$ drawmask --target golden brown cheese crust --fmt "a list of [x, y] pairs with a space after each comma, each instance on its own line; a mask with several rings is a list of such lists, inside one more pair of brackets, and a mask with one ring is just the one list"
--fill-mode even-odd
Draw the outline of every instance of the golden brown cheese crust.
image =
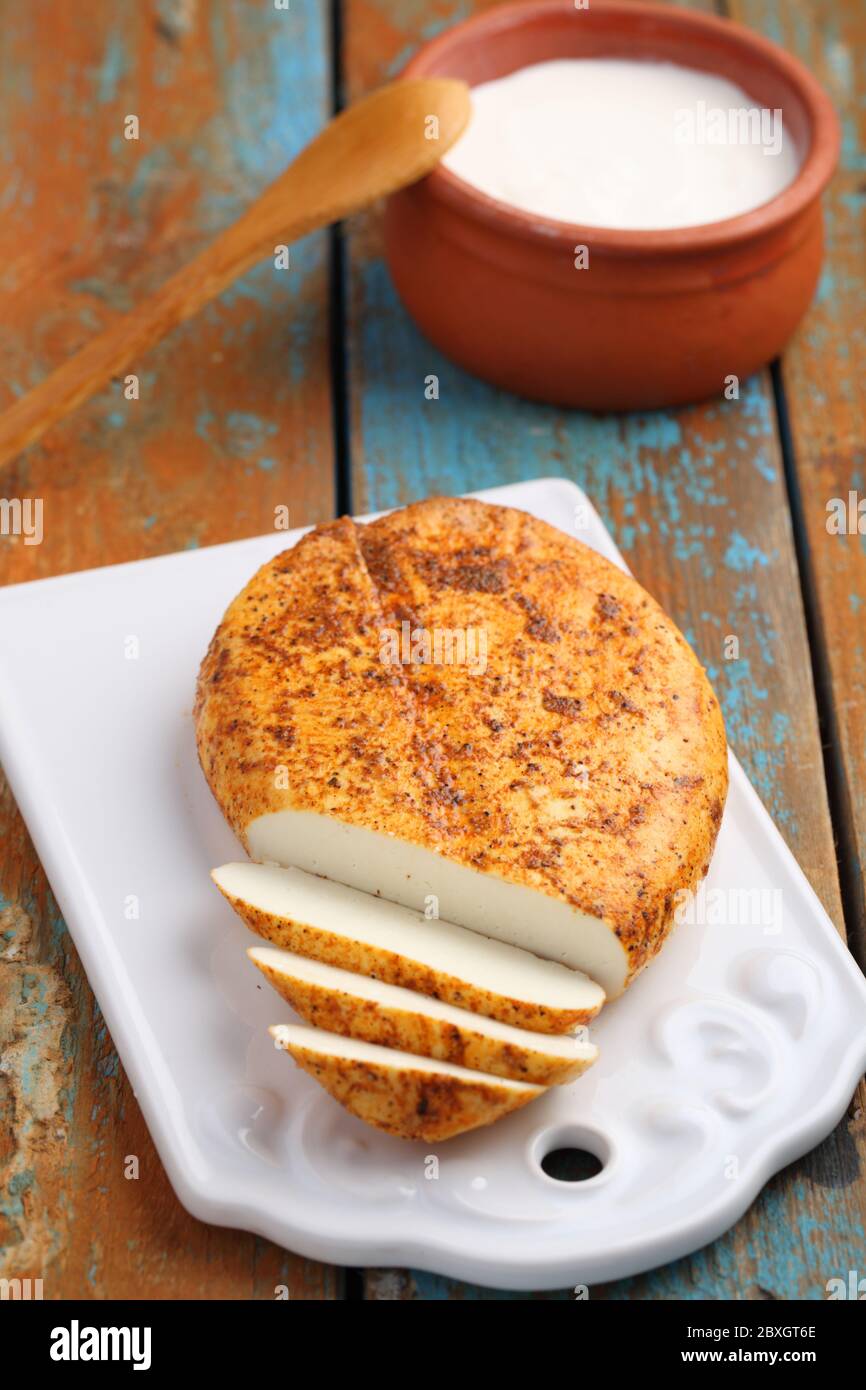
[[254, 962], [271, 984], [305, 1022], [326, 1031], [497, 1076], [543, 1086], [569, 1083], [591, 1066], [591, 1059], [560, 1057], [534, 1049], [530, 1040], [523, 1046], [493, 1038], [473, 1027], [470, 1013], [459, 1025], [412, 1010], [360, 997], [348, 991], [334, 989], [276, 970], [260, 961]]
[[[583, 545], [524, 513], [469, 500], [433, 498], [361, 527], [346, 517], [318, 529], [261, 569], [225, 614], [202, 665], [195, 709], [199, 757], [213, 792], [240, 839], [252, 819], [287, 808], [318, 812], [427, 846], [462, 864], [548, 894], [608, 923], [629, 956], [629, 979], [656, 953], [673, 921], [678, 891], [693, 888], [708, 866], [728, 789], [725, 735], [717, 700], [696, 658], [675, 625], [636, 582]], [[476, 628], [486, 632], [486, 671], [466, 665], [385, 665], [380, 658], [381, 632], [405, 622], [428, 631]]]
[[437, 1142], [494, 1122], [542, 1095], [543, 1091], [505, 1089], [492, 1075], [488, 1083], [464, 1080], [450, 1075], [408, 1070], [401, 1072], [390, 1066], [331, 1057], [292, 1043], [285, 1048], [303, 1070], [316, 1080], [344, 1107], [363, 1121], [396, 1137]]

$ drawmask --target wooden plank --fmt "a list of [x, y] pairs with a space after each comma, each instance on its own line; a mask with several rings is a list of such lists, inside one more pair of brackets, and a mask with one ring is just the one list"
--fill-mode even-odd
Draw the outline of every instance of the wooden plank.
[[[324, 7], [185, 3], [94, 0], [88, 6], [7, 6], [0, 57], [0, 203], [0, 406], [29, 387], [101, 325], [155, 286], [234, 216], [311, 136], [332, 109]], [[44, 542], [37, 547], [0, 539], [2, 579], [20, 580], [259, 533], [273, 526], [275, 506], [289, 505], [293, 525], [331, 516], [334, 498], [327, 331], [327, 239], [316, 236], [294, 250], [289, 273], [262, 266], [140, 363], [141, 399], [127, 402], [116, 385], [60, 427], [1, 476], [0, 495], [44, 499]], [[185, 1214], [171, 1190], [25, 830], [4, 783], [0, 797], [0, 1040], [0, 1275], [43, 1278], [45, 1298], [273, 1298], [278, 1284], [300, 1298], [335, 1298], [343, 1287], [339, 1271], [297, 1258], [251, 1235], [208, 1227]], [[140, 141], [123, 140], [127, 114], [140, 118]], [[140, 1161], [137, 1182], [123, 1176], [128, 1155]]]
[[[324, 6], [272, 7], [191, 1], [153, 6], [97, 0], [87, 7], [24, 5], [7, 14], [0, 60], [0, 158], [4, 160], [0, 228], [0, 407], [20, 395], [122, 311], [159, 285], [247, 205], [318, 129], [332, 107]], [[0, 561], [6, 582], [262, 533], [273, 525], [274, 506], [289, 505], [294, 523], [324, 519], [333, 513], [333, 462], [326, 309], [327, 237], [319, 234], [292, 248], [289, 271], [265, 262], [140, 362], [140, 400], [126, 400], [120, 382], [62, 424], [2, 473], [2, 496], [43, 498], [45, 539], [39, 547], [4, 542]], [[126, 116], [138, 116], [140, 139], [124, 140]]]
[[[560, 412], [497, 393], [455, 368], [422, 339], [401, 309], [383, 264], [378, 216], [354, 221], [347, 237], [351, 444], [354, 510], [384, 508], [433, 492], [453, 493], [555, 473], [578, 481], [596, 503], [634, 571], [679, 623], [708, 669], [721, 698], [731, 744], [839, 929], [842, 919], [807, 643], [772, 391], [768, 372], [746, 383], [739, 402], [720, 401], [678, 412], [616, 417]], [[864, 1229], [864, 1191], [841, 1183], [855, 1152], [843, 1126], [816, 1152], [774, 1180], [733, 1232], [690, 1258], [636, 1279], [593, 1291], [594, 1298], [822, 1297], [826, 1271], [851, 1268], [851, 1231]], [[397, 72], [418, 42], [467, 12], [465, 5], [439, 5], [433, 22], [406, 0], [348, 0], [344, 28], [346, 82], [351, 98]], [[368, 1296], [376, 1298], [499, 1297], [415, 1272], [375, 1271], [368, 1276]], [[725, 661], [722, 642], [729, 633], [740, 638], [740, 659]], [[424, 382], [430, 372], [440, 376], [440, 400], [425, 401]]]
[[[783, 379], [792, 436], [794, 465], [808, 573], [815, 604], [813, 630], [830, 696], [826, 732], [838, 781], [837, 828], [851, 944], [862, 966], [866, 966], [866, 715], [863, 696], [866, 685], [866, 398], [866, 275], [866, 9], [860, 0], [819, 0], [787, 5], [760, 0], [731, 0], [732, 13], [798, 55], [831, 95], [844, 128], [840, 169], [824, 202], [828, 254], [815, 306], [784, 358]], [[828, 531], [828, 505], [840, 498], [847, 508], [850, 492], [862, 505], [861, 527], [838, 534]]]

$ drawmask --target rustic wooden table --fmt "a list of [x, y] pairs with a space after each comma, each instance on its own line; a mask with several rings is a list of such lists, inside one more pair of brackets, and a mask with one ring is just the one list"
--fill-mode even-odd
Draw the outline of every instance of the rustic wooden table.
[[[378, 214], [297, 247], [288, 276], [265, 264], [145, 358], [138, 402], [112, 387], [3, 472], [0, 494], [44, 498], [44, 543], [0, 539], [3, 581], [15, 582], [268, 531], [277, 505], [288, 504], [293, 525], [395, 505], [437, 490], [450, 493], [549, 474], [572, 477], [593, 497], [633, 569], [680, 624], [706, 665], [722, 701], [731, 744], [833, 919], [863, 963], [866, 929], [862, 863], [866, 837], [866, 739], [864, 735], [866, 552], [862, 536], [827, 533], [827, 501], [866, 489], [864, 225], [866, 9], [860, 0], [725, 0], [718, 6], [799, 54], [831, 92], [845, 127], [843, 163], [827, 201], [828, 262], [814, 307], [781, 364], [746, 382], [740, 400], [660, 414], [607, 417], [558, 412], [501, 395], [459, 372], [418, 336], [397, 302], [381, 260]], [[0, 9], [0, 406], [8, 403], [164, 278], [230, 220], [316, 131], [334, 107], [396, 74], [416, 45], [473, 8], [456, 0], [293, 0], [289, 9], [237, 0], [92, 0], [72, 6], [40, 0]], [[0, 1273], [43, 1277], [45, 1297], [272, 1298], [275, 1283], [288, 1283], [294, 1298], [514, 1298], [410, 1271], [344, 1271], [300, 1259], [248, 1234], [208, 1227], [188, 1217], [172, 1193], [14, 802], [0, 790]], [[866, 1265], [866, 1130], [861, 1095], [830, 1139], [772, 1181], [735, 1230], [689, 1259], [591, 1293], [608, 1299], [823, 1297], [827, 1278]], [[124, 1181], [125, 1155], [140, 1155], [142, 1180]], [[740, 660], [722, 660], [724, 635], [740, 637]], [[424, 377], [439, 374], [440, 400], [424, 400]], [[139, 117], [139, 140], [124, 139], [126, 116]]]

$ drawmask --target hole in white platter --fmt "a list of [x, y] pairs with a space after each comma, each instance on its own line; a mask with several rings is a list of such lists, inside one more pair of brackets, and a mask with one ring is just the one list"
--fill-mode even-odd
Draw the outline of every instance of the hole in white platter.
[[570, 1184], [583, 1184], [599, 1177], [610, 1162], [612, 1154], [611, 1146], [604, 1136], [592, 1130], [579, 1126], [566, 1126], [544, 1132], [536, 1137], [533, 1147], [533, 1159], [544, 1175], [551, 1181]]
[[597, 1156], [586, 1150], [571, 1148], [560, 1148], [552, 1151], [544, 1157], [541, 1163], [542, 1170], [550, 1177], [561, 1182], [579, 1182], [586, 1181], [598, 1175], [603, 1169], [603, 1165]]

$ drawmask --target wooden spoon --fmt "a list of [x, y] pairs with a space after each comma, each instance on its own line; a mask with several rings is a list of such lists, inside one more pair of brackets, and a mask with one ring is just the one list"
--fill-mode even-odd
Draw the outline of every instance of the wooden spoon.
[[179, 324], [189, 318], [278, 245], [287, 244], [348, 215], [428, 174], [465, 128], [470, 112], [469, 88], [464, 82], [446, 79], [417, 79], [396, 82], [379, 90], [337, 115], [239, 220], [139, 306], [113, 324], [0, 416], [0, 466], [16, 455]]

